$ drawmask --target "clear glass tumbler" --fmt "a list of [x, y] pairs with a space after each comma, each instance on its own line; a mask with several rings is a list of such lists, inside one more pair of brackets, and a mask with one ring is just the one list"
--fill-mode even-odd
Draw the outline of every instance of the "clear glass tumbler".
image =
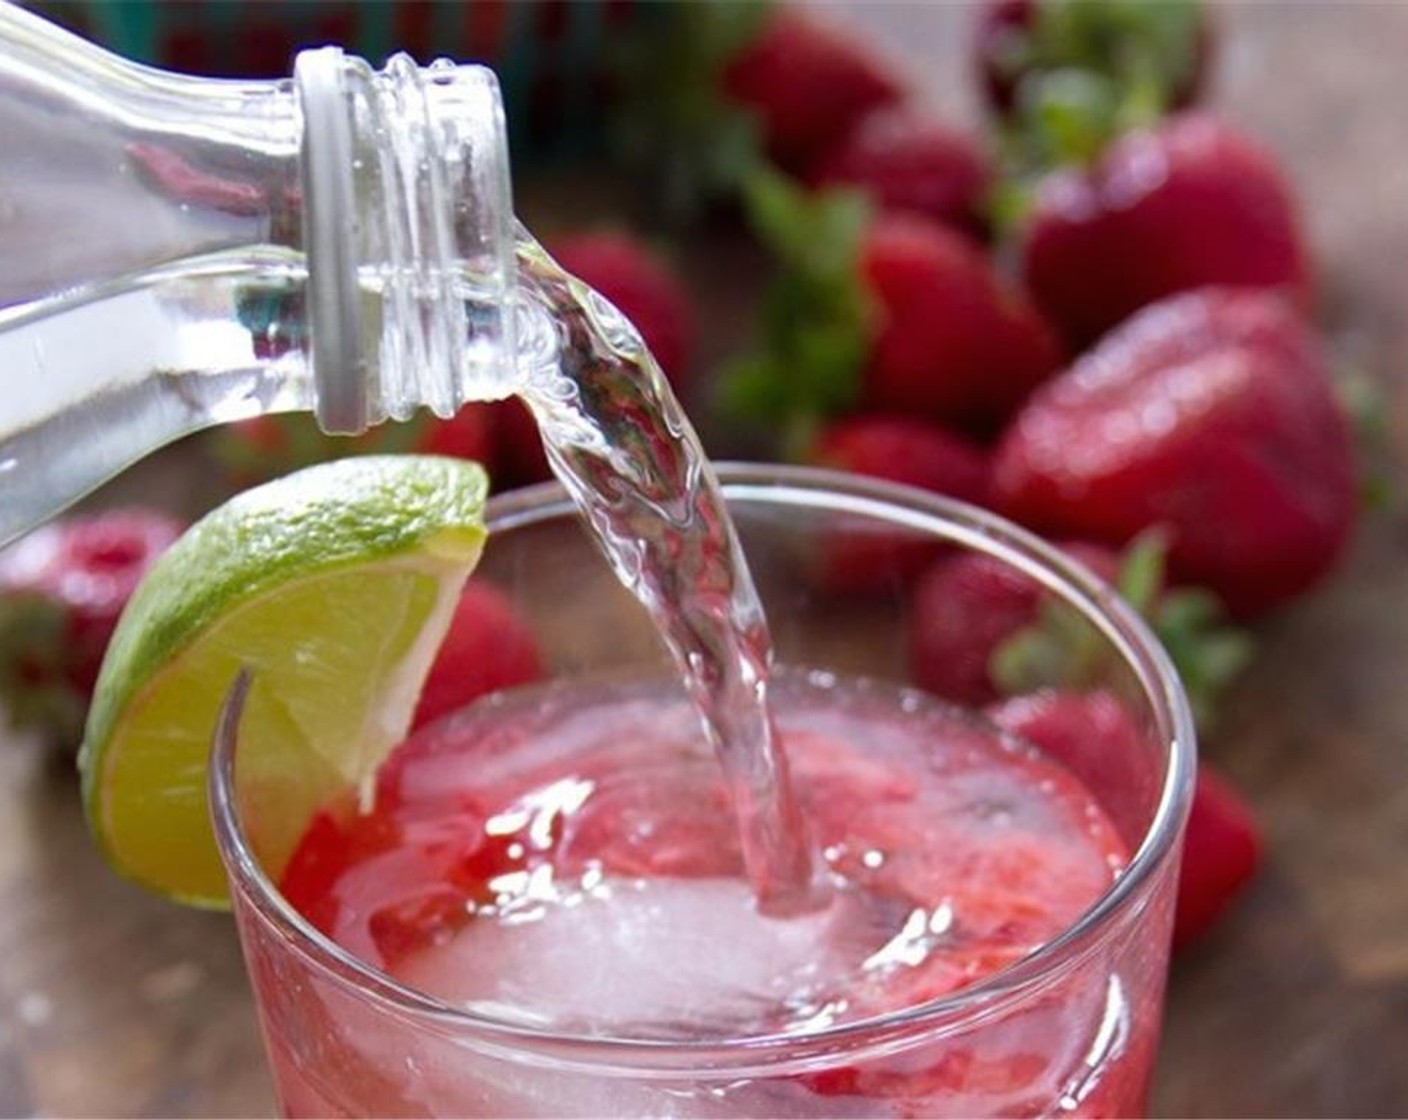
[[[1067, 762], [1126, 836], [1132, 856], [1114, 883], [1071, 927], [1036, 951], [957, 993], [883, 1016], [788, 1035], [688, 1041], [563, 1034], [449, 1006], [370, 967], [319, 933], [282, 898], [245, 841], [261, 806], [242, 802], [235, 748], [240, 708], [236, 689], [221, 721], [211, 773], [212, 810], [282, 1110], [294, 1116], [681, 1116], [1132, 1115], [1144, 1111], [1159, 1033], [1181, 833], [1193, 780], [1194, 730], [1179, 683], [1157, 642], [1114, 592], [1065, 555], [990, 514], [925, 493], [831, 472], [773, 466], [723, 465], [718, 473], [770, 619], [779, 663], [910, 685], [910, 603], [916, 566], [964, 552], [979, 553], [1032, 587], [1082, 643], [1083, 691], [1118, 705], [1138, 734], [1119, 743], [1086, 742]], [[555, 677], [660, 675], [670, 664], [642, 611], [609, 573], [560, 488], [548, 485], [507, 494], [490, 503], [490, 543], [477, 574], [505, 591], [536, 629], [548, 669]]]

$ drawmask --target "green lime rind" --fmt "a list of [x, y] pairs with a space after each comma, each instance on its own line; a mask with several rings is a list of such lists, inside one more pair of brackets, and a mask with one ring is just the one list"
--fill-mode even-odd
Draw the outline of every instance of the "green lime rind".
[[85, 756], [91, 743], [104, 741], [127, 700], [156, 667], [167, 663], [237, 600], [253, 598], [294, 578], [348, 563], [360, 563], [425, 547], [478, 556], [484, 538], [483, 511], [488, 489], [487, 474], [476, 462], [431, 456], [371, 456], [333, 461], [305, 469], [242, 493], [198, 521], [156, 562], [129, 602], [111, 640], [95, 690], [84, 739]]
[[[452, 606], [448, 597], [471, 571], [483, 546], [487, 477], [478, 463], [430, 456], [369, 456], [323, 463], [241, 494], [193, 525], [153, 567], [131, 599], [112, 639], [95, 690], [80, 758], [85, 806], [96, 840], [116, 870], [158, 891], [197, 905], [223, 905], [225, 887], [204, 807], [205, 763], [220, 700], [239, 665], [250, 664], [256, 678], [245, 722], [260, 730], [261, 748], [249, 752], [256, 779], [270, 780], [269, 804], [284, 800], [302, 810], [312, 788], [364, 776], [404, 728]], [[291, 844], [288, 835], [270, 841], [281, 852]]]

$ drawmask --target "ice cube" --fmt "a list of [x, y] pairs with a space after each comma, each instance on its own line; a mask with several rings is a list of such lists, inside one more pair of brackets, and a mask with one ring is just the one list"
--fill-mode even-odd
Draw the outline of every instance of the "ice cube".
[[785, 920], [760, 916], [747, 884], [734, 879], [607, 879], [590, 890], [517, 908], [503, 918], [474, 920], [448, 943], [426, 949], [407, 959], [397, 971], [401, 979], [448, 1002], [529, 1025], [618, 1037], [689, 1038], [771, 1032], [811, 1013], [851, 975], [873, 944], [859, 944], [838, 916], [842, 908]]

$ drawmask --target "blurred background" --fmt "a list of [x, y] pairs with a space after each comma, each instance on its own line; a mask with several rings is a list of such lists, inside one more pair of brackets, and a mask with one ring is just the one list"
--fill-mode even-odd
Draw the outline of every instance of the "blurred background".
[[[1266, 603], [1247, 596], [1247, 574], [1169, 556], [1172, 580], [1210, 586], [1225, 607], [1215, 633], [1244, 635], [1212, 681], [1202, 752], [1234, 801], [1206, 807], [1195, 859], [1213, 869], [1194, 888], [1205, 908], [1175, 954], [1155, 1114], [1396, 1115], [1408, 1100], [1400, 1043], [1408, 1026], [1408, 658], [1408, 519], [1402, 498], [1408, 293], [1398, 274], [1408, 254], [1408, 172], [1399, 107], [1408, 5], [1372, 3], [1076, 4], [1113, 13], [1115, 32], [1075, 59], [1012, 48], [1038, 21], [1027, 2], [741, 4], [601, 2], [52, 2], [28, 6], [137, 61], [214, 76], [286, 77], [296, 50], [333, 41], [379, 64], [391, 50], [488, 62], [504, 84], [519, 213], [551, 251], [636, 320], [715, 456], [819, 461], [994, 504], [1061, 539], [1087, 535], [1084, 511], [1035, 509], [1017, 483], [989, 478], [1037, 383], [1055, 378], [1143, 307], [1213, 283], [1295, 290], [1294, 337], [1313, 342], [1349, 444], [1273, 442], [1288, 493], [1316, 499], [1352, 458], [1356, 497], [1320, 534], [1319, 551]], [[272, 1107], [250, 1001], [229, 918], [180, 910], [113, 879], [92, 846], [81, 818], [72, 763], [74, 698], [26, 712], [34, 676], [6, 671], [15, 726], [0, 734], [0, 1115], [264, 1115]], [[203, 434], [157, 455], [95, 495], [74, 516], [135, 507], [185, 522], [240, 487], [322, 457], [380, 449], [428, 449], [485, 459], [501, 489], [544, 476], [536, 435], [516, 406], [494, 406], [333, 442], [294, 416]], [[1067, 182], [1067, 196], [1138, 214], [1108, 236], [1142, 248], [1131, 266], [1087, 223], [1075, 239], [1049, 188], [1059, 174], [1100, 176], [1104, 193]], [[1217, 541], [1260, 519], [1279, 497], [1261, 497], [1236, 517], [1218, 503], [1188, 513]], [[944, 354], [955, 384], [942, 394], [912, 387], [909, 353]], [[1201, 168], [1174, 139], [1181, 113], [1196, 113], [1217, 157]], [[1169, 496], [1237, 488], [1207, 463], [1169, 482]], [[1196, 185], [1145, 214], [1135, 202], [1180, 179], [1183, 158]], [[27, 655], [33, 622], [0, 628], [0, 653]], [[1025, 76], [1041, 69], [1088, 72], [1041, 93]], [[1297, 545], [1282, 546], [1250, 580], [1269, 587]], [[1098, 543], [1117, 550], [1140, 526], [1125, 518]], [[1109, 154], [1128, 135], [1157, 137], [1151, 147]], [[971, 323], [970, 333], [934, 334], [932, 320]], [[1126, 9], [1173, 13], [1144, 27]]]

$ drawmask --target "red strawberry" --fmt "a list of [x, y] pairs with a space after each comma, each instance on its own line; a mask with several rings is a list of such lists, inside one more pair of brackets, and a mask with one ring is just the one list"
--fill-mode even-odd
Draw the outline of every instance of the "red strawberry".
[[[1157, 781], [1139, 759], [1148, 746], [1125, 708], [1109, 693], [1044, 692], [1010, 700], [991, 710], [990, 716], [1000, 727], [1028, 741], [1070, 769], [1101, 802], [1126, 839], [1137, 839], [1145, 829], [1158, 796]], [[1262, 861], [1262, 842], [1256, 820], [1236, 792], [1206, 763], [1200, 763], [1186, 830], [1177, 893], [1173, 938], [1175, 947], [1182, 947], [1207, 931], [1246, 887]]]
[[804, 459], [808, 462], [928, 490], [980, 505], [987, 497], [987, 464], [985, 452], [965, 439], [924, 421], [897, 416], [859, 415], [836, 421], [819, 431]]
[[1148, 760], [1149, 744], [1123, 703], [1112, 693], [1103, 691], [1081, 692], [1046, 689], [1005, 700], [989, 709], [987, 714], [997, 726], [1041, 749], [1044, 754], [1066, 767], [1098, 801], [1132, 852], [1143, 838], [1159, 796], [1159, 776]]
[[490, 405], [472, 402], [462, 407], [452, 418], [444, 420], [431, 416], [421, 420], [421, 429], [414, 441], [412, 450], [421, 453], [442, 455], [471, 460], [491, 466], [494, 462], [495, 438], [493, 427], [494, 413]]
[[813, 186], [848, 186], [864, 190], [886, 210], [920, 213], [949, 227], [981, 237], [986, 231], [985, 203], [993, 172], [982, 149], [971, 136], [938, 120], [901, 106], [870, 113], [834, 146], [826, 150], [807, 175]]
[[1185, 836], [1175, 918], [1174, 945], [1181, 948], [1206, 932], [1243, 890], [1260, 866], [1264, 847], [1259, 827], [1250, 809], [1228, 782], [1204, 762], [1200, 767]]
[[986, 432], [996, 429], [1039, 383], [1056, 370], [1062, 358], [1057, 344], [1045, 322], [1019, 291], [1003, 283], [981, 251], [964, 237], [927, 220], [907, 215], [888, 215], [878, 220], [867, 232], [861, 248], [861, 271], [878, 307], [878, 326], [863, 379], [862, 400], [873, 411], [908, 414]]
[[219, 429], [216, 453], [236, 484], [245, 487], [319, 462], [352, 455], [401, 452], [440, 454], [479, 461], [492, 469], [495, 446], [493, 407], [471, 402], [452, 418], [444, 421], [424, 411], [403, 422], [382, 424], [354, 437], [330, 436], [320, 430], [311, 414], [289, 413], [259, 416]]
[[509, 488], [545, 481], [552, 476], [537, 424], [530, 410], [516, 397], [492, 404], [492, 422], [494, 441], [495, 486]]
[[[961, 705], [982, 705], [996, 700], [1003, 690], [993, 676], [993, 657], [1003, 644], [1019, 632], [1036, 624], [1044, 594], [1041, 586], [1006, 563], [985, 554], [966, 552], [940, 558], [922, 577], [914, 589], [909, 622], [909, 654], [912, 679], [918, 686]], [[1116, 579], [1121, 561], [1112, 549], [1071, 541], [1063, 549], [1112, 584]]]
[[1151, 525], [1164, 525], [1170, 536], [1169, 565], [1175, 579], [1211, 589], [1234, 614], [1245, 616], [1287, 601], [1329, 572], [1355, 522], [1356, 492], [1350, 432], [1335, 398], [1319, 342], [1285, 302], [1269, 291], [1210, 289], [1169, 299], [1139, 314], [1033, 396], [1017, 417], [995, 454], [994, 485], [997, 504], [1014, 518], [1043, 532], [1121, 543]]
[[973, 50], [980, 87], [989, 105], [1004, 114], [1012, 108], [1017, 88], [1027, 63], [1025, 50], [1028, 32], [1036, 10], [1034, 0], [989, 0], [979, 11], [975, 27]]
[[[981, 503], [987, 499], [987, 464], [985, 453], [965, 440], [926, 422], [898, 417], [869, 415], [840, 420], [822, 429], [802, 457], [808, 463], [929, 490], [968, 502]], [[842, 530], [820, 547], [816, 558], [821, 566], [815, 577], [819, 586], [833, 592], [858, 592], [880, 590], [907, 582], [933, 558], [936, 546], [930, 541], [888, 533], [870, 535]]]
[[835, 136], [840, 135], [874, 108], [898, 102], [904, 93], [901, 83], [853, 31], [829, 25], [808, 14], [784, 7], [774, 12], [761, 31], [729, 63], [723, 74], [723, 90], [729, 97], [756, 112], [770, 153], [784, 169], [796, 172], [806, 168]]
[[[1019, 86], [1030, 77], [1073, 68], [1120, 82], [1156, 80], [1161, 109], [1185, 107], [1197, 99], [1206, 76], [1214, 38], [1203, 7], [1195, 2], [1181, 5], [1187, 11], [1176, 13], [1173, 5], [1153, 5], [1144, 0], [1114, 3], [1068, 3], [1032, 0], [988, 0], [979, 12], [973, 44], [978, 81], [988, 103], [1000, 114], [1008, 114], [1015, 106]], [[1138, 73], [1124, 70], [1132, 58], [1140, 60]], [[1180, 13], [1184, 19], [1169, 19]]]
[[292, 462], [291, 433], [285, 421], [276, 413], [253, 417], [224, 426], [214, 432], [216, 457], [225, 469], [233, 486], [240, 488], [256, 484], [279, 472], [279, 463]]
[[184, 524], [159, 511], [135, 507], [88, 515], [77, 515], [45, 525], [0, 554], [0, 692], [16, 725], [33, 727], [62, 743], [76, 742], [109, 639], [131, 594], [159, 555], [183, 532]]
[[535, 681], [543, 676], [542, 660], [532, 629], [500, 591], [481, 579], [470, 579], [462, 591], [450, 627], [427, 677], [411, 726], [417, 728], [470, 703], [483, 694]]
[[409, 449], [414, 437], [410, 425], [386, 425], [359, 436], [332, 436], [322, 432], [312, 414], [298, 412], [257, 416], [219, 429], [216, 434], [219, 458], [231, 469], [234, 483], [240, 487], [247, 487], [319, 462], [375, 450], [399, 451]]
[[560, 238], [547, 246], [554, 258], [567, 271], [601, 294], [635, 325], [655, 359], [677, 389], [684, 385], [689, 372], [695, 336], [694, 315], [690, 300], [678, 277], [640, 241], [622, 232], [595, 232]]
[[1036, 301], [1075, 348], [1082, 348], [1140, 308], [1170, 294], [1209, 285], [1281, 287], [1308, 303], [1312, 288], [1311, 265], [1291, 193], [1272, 157], [1249, 139], [1208, 116], [1191, 114], [1171, 118], [1151, 130], [1129, 133], [1110, 145], [1092, 169], [1069, 167], [1041, 180], [1021, 243], [1022, 273]]

